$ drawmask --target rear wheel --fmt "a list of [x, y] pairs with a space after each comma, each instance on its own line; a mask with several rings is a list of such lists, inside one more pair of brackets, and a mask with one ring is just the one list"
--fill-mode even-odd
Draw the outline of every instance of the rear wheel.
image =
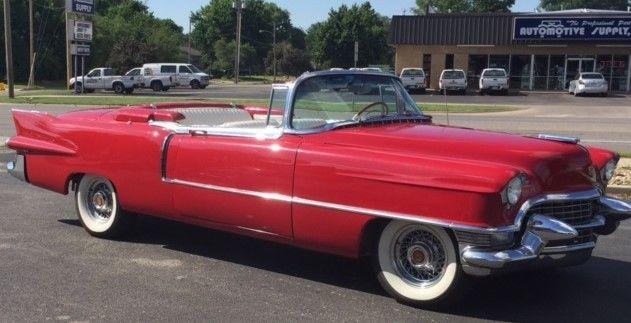
[[118, 94], [120, 94], [124, 93], [125, 89], [122, 83], [116, 82], [118, 83], [114, 83], [113, 88], [114, 92]]
[[104, 238], [113, 238], [121, 236], [131, 225], [132, 215], [126, 214], [121, 210], [118, 200], [118, 196], [114, 187], [110, 181], [102, 177], [90, 175], [86, 175], [81, 178], [75, 194], [75, 204], [79, 219], [86, 231], [93, 236]]
[[162, 82], [158, 81], [155, 81], [151, 83], [151, 88], [154, 92], [158, 92], [163, 90], [163, 86]]
[[82, 83], [78, 82], [74, 84], [74, 88], [76, 92], [83, 92], [83, 87]]
[[171, 88], [166, 86], [162, 88], [163, 93], [164, 92], [166, 92]]
[[454, 296], [460, 288], [463, 274], [461, 270], [455, 245], [449, 233], [444, 228], [402, 221], [392, 221], [383, 230], [376, 248], [375, 257], [375, 268], [378, 280], [384, 289], [398, 301], [418, 305], [432, 305], [455, 300]]

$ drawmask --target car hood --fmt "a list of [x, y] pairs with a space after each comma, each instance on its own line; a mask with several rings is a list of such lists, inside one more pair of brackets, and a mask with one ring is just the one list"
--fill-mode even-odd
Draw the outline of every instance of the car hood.
[[[484, 186], [485, 191], [493, 191], [503, 187], [507, 180], [519, 173], [525, 173], [531, 181], [534, 190], [547, 192], [590, 189], [594, 185], [589, 175], [591, 161], [588, 150], [581, 145], [502, 133], [430, 124], [401, 124], [395, 125], [364, 126], [334, 130], [324, 134], [322, 145], [339, 145], [406, 157], [421, 163], [440, 165], [444, 183], [452, 183], [451, 188], [457, 186], [458, 178], [448, 178], [450, 173], [463, 178], [474, 178], [479, 188]], [[445, 169], [445, 165], [451, 165], [451, 170]]]

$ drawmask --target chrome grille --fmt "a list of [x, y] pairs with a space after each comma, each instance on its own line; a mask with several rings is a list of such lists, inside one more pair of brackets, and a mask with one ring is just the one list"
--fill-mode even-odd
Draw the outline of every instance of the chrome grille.
[[556, 218], [572, 226], [583, 225], [591, 222], [597, 210], [597, 199], [589, 199], [587, 200], [566, 200], [550, 201], [535, 205], [528, 210], [528, 216], [539, 214]]

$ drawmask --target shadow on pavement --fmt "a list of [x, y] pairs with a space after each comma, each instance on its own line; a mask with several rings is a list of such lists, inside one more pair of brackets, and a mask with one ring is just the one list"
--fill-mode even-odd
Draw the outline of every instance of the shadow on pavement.
[[[631, 263], [599, 257], [594, 257], [583, 266], [532, 272], [514, 273], [496, 277], [475, 280], [471, 291], [462, 301], [440, 312], [479, 319], [522, 322], [527, 321], [560, 321], [564, 322], [587, 321], [628, 321], [631, 311]], [[377, 295], [385, 295], [367, 265], [362, 262], [222, 232], [151, 217], [140, 217], [135, 230], [125, 241], [129, 242], [161, 245], [165, 248], [274, 272]], [[58, 222], [80, 226], [79, 220], [63, 219]]]

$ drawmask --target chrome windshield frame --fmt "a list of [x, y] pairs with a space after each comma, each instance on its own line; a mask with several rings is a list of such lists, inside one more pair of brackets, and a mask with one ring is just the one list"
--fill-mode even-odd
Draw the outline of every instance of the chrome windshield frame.
[[[322, 72], [306, 73], [301, 76], [292, 84], [288, 85], [289, 89], [287, 97], [283, 119], [283, 132], [289, 134], [312, 134], [324, 132], [331, 130], [327, 127], [323, 127], [311, 129], [294, 129], [291, 125], [291, 117], [293, 114], [294, 105], [296, 97], [296, 91], [304, 81], [316, 77], [332, 75], [358, 75], [381, 76], [389, 77], [395, 79], [399, 91], [406, 91], [399, 76], [378, 72], [356, 71], [324, 71]], [[420, 113], [419, 117], [425, 116], [422, 110], [411, 97], [409, 99], [418, 109]], [[405, 100], [405, 97], [400, 97], [397, 93], [398, 99]], [[406, 95], [410, 95], [405, 92]]]

